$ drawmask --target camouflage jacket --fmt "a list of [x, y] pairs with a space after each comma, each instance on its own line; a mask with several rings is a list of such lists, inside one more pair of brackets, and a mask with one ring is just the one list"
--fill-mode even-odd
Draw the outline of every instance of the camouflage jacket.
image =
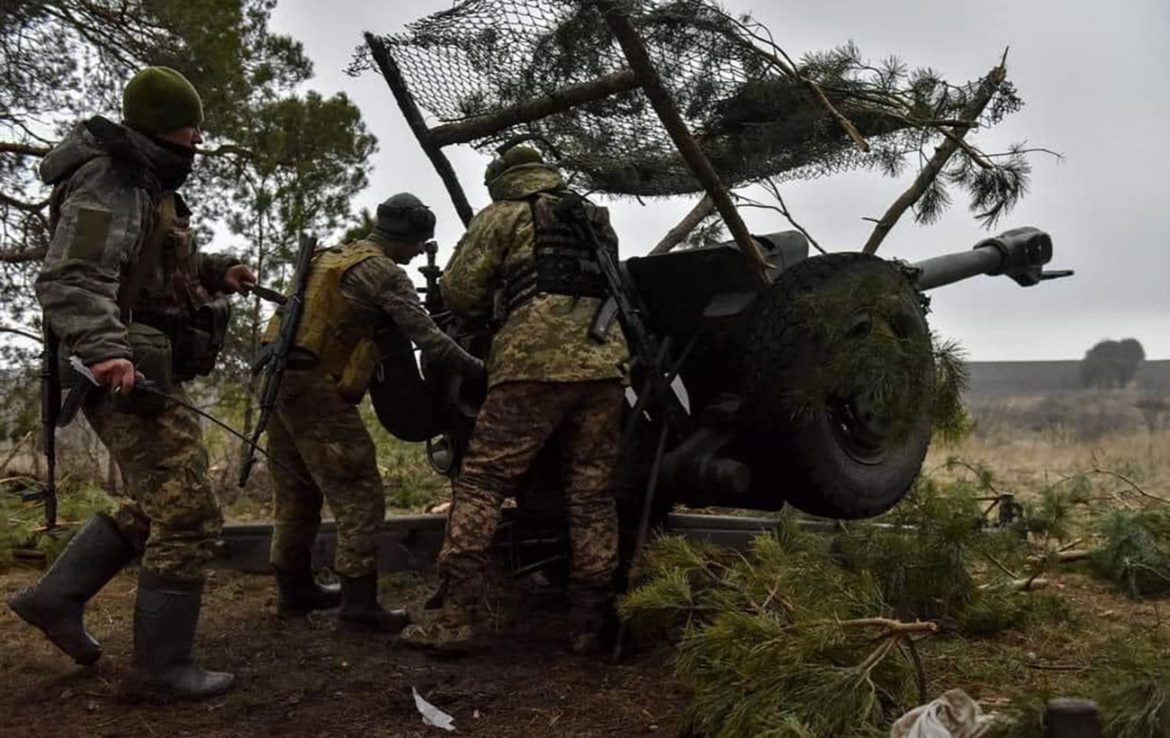
[[[418, 346], [429, 362], [462, 373], [478, 373], [481, 367], [479, 360], [465, 351], [452, 339], [438, 328], [421, 304], [416, 287], [404, 269], [387, 256], [377, 256], [364, 260], [349, 269], [342, 279], [341, 292], [360, 320], [374, 326], [388, 318], [414, 343]], [[364, 243], [381, 248], [376, 240], [368, 239]]]
[[[541, 293], [512, 310], [493, 339], [487, 366], [489, 386], [509, 381], [584, 381], [624, 378], [628, 351], [617, 322], [611, 328], [606, 342], [600, 344], [587, 337], [588, 329], [601, 300], [594, 298]], [[564, 186], [559, 173], [544, 164], [530, 164], [513, 167], [491, 183], [493, 203], [476, 214], [442, 276], [442, 291], [445, 302], [453, 311], [475, 318], [490, 317], [497, 292], [503, 289], [509, 276], [519, 273], [534, 260], [534, 230], [530, 198], [537, 193], [557, 190]]]
[[[36, 281], [36, 293], [48, 323], [67, 348], [89, 365], [105, 359], [133, 357], [117, 299], [121, 284], [127, 279], [158, 219], [160, 198], [180, 185], [188, 172], [190, 163], [178, 154], [129, 129], [98, 117], [78, 124], [40, 163], [41, 180], [54, 186], [55, 225], [41, 273]], [[190, 306], [184, 304], [193, 286], [211, 293], [222, 291], [226, 270], [240, 261], [223, 255], [192, 254], [180, 265], [167, 250], [174, 242], [167, 240], [130, 309], [186, 315]], [[180, 206], [178, 221], [184, 248], [195, 249], [184, 206]], [[176, 271], [180, 266], [195, 284], [178, 286]]]

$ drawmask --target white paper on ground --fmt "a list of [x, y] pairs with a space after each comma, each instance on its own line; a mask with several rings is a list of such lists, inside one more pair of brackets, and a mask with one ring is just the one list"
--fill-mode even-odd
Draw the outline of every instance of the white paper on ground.
[[454, 732], [456, 729], [453, 723], [454, 718], [427, 701], [420, 695], [416, 688], [412, 686], [412, 692], [416, 707], [422, 716], [424, 725], [440, 728], [449, 732]]

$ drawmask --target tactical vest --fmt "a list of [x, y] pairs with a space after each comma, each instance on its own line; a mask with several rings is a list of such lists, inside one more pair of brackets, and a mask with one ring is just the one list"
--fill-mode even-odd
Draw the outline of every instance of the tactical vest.
[[[175, 191], [158, 192], [144, 186], [154, 204], [153, 225], [140, 246], [138, 255], [121, 277], [117, 301], [122, 319], [127, 326], [136, 363], [143, 364], [143, 356], [149, 353], [153, 356], [142, 368], [152, 370], [149, 375], [161, 382], [165, 377], [183, 380], [210, 373], [223, 347], [230, 318], [230, 302], [223, 296], [213, 299], [201, 283], [197, 266], [194, 232], [190, 225], [190, 211], [181, 196]], [[135, 323], [150, 326], [166, 338], [167, 350], [157, 355], [140, 345], [142, 332], [131, 327]], [[65, 178], [55, 186], [50, 199], [50, 234], [57, 228], [65, 189], [69, 179]], [[151, 276], [161, 271], [162, 283], [150, 284]]]
[[[324, 250], [313, 257], [306, 289], [304, 308], [297, 331], [294, 347], [312, 355], [318, 366], [337, 381], [341, 395], [352, 401], [360, 400], [372, 376], [378, 358], [373, 336], [376, 325], [357, 317], [341, 290], [343, 277], [349, 269], [371, 258], [385, 255], [383, 250], [368, 242], [359, 241], [341, 247]], [[269, 323], [263, 340], [267, 343], [276, 340], [279, 329], [279, 316], [274, 316]]]
[[[607, 284], [601, 271], [591, 245], [580, 240], [572, 228], [556, 216], [554, 209], [558, 196], [543, 191], [530, 199], [534, 230], [533, 261], [523, 265], [507, 276], [507, 309], [509, 313], [541, 293], [579, 297], [604, 298], [608, 293]], [[608, 225], [608, 215], [605, 209], [585, 202], [586, 213], [600, 242], [617, 260], [618, 246]]]

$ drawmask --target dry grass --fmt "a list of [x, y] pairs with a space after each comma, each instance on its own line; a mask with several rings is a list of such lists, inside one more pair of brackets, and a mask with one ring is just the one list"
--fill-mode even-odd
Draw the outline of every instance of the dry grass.
[[[946, 477], [945, 462], [954, 457], [994, 471], [1000, 490], [1025, 496], [1068, 477], [1089, 474], [1104, 478], [1114, 474], [1126, 478], [1113, 477], [1112, 485], [1130, 488], [1129, 481], [1150, 493], [1170, 499], [1170, 429], [1158, 424], [1151, 429], [1127, 399], [1118, 397], [1112, 400], [1074, 398], [1062, 401], [1019, 399], [978, 406], [972, 409], [976, 425], [974, 433], [960, 443], [948, 446], [936, 443], [927, 457], [923, 470]], [[1108, 432], [1098, 432], [1108, 426], [1116, 429]], [[962, 474], [963, 470], [952, 470], [950, 474]]]

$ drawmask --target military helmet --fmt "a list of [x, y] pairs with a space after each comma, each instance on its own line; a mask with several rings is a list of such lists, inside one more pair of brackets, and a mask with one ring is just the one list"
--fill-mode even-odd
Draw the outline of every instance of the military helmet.
[[529, 146], [518, 145], [509, 148], [489, 164], [485, 172], [484, 184], [486, 185], [512, 167], [528, 164], [545, 164], [543, 157], [539, 151]]
[[433, 237], [436, 219], [432, 211], [417, 197], [410, 193], [400, 193], [392, 196], [377, 207], [374, 231], [385, 238], [414, 242], [425, 241]]
[[201, 98], [191, 83], [179, 72], [166, 66], [148, 66], [136, 73], [123, 90], [122, 101], [122, 113], [125, 124], [149, 136], [153, 136], [189, 126], [201, 125], [204, 118]]

